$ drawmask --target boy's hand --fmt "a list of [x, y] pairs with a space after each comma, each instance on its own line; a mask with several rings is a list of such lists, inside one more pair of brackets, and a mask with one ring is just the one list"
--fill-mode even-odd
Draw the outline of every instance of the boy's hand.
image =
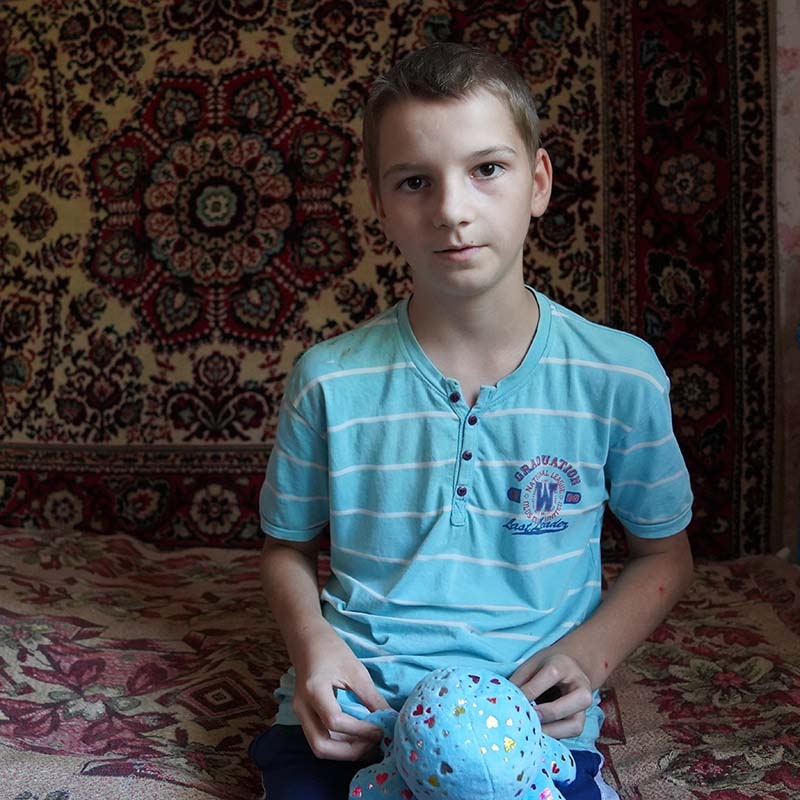
[[321, 759], [355, 761], [363, 759], [375, 749], [382, 735], [381, 729], [373, 724], [360, 720], [343, 712], [335, 696], [335, 689], [347, 689], [354, 693], [370, 711], [388, 708], [388, 704], [377, 690], [367, 670], [342, 640], [326, 623], [309, 633], [302, 659], [296, 659], [295, 668], [297, 680], [293, 706], [314, 755]]
[[587, 709], [592, 705], [593, 699], [590, 680], [578, 663], [570, 656], [552, 647], [541, 651], [521, 665], [510, 677], [511, 682], [518, 686], [530, 700], [535, 700], [547, 692], [558, 695], [556, 699], [544, 701], [536, 705], [535, 709], [542, 723], [543, 733], [561, 739], [580, 735], [585, 725]]

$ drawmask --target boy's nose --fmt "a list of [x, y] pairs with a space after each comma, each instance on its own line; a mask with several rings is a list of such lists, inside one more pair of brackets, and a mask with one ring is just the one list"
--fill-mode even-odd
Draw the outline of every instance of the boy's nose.
[[455, 180], [442, 183], [436, 198], [433, 219], [434, 226], [438, 228], [454, 228], [469, 222], [474, 218], [474, 212], [469, 197], [468, 187]]

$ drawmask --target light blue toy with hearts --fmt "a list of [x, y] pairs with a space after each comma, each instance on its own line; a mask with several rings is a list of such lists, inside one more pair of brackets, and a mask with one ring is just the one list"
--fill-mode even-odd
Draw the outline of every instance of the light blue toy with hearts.
[[432, 672], [414, 688], [399, 712], [392, 710], [374, 712], [365, 718], [382, 727], [385, 735], [382, 746], [383, 760], [359, 771], [350, 784], [350, 797], [362, 800], [423, 800], [442, 798], [450, 800], [565, 800], [557, 787], [575, 779], [575, 763], [569, 750], [557, 740], [542, 732], [540, 722], [530, 703], [519, 688], [506, 679], [488, 670], [445, 668]]

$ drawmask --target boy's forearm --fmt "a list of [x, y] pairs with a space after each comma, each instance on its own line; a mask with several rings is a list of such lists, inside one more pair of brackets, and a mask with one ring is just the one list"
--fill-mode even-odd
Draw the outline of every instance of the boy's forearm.
[[636, 540], [631, 536], [632, 555], [602, 603], [591, 617], [556, 643], [555, 649], [572, 657], [583, 669], [595, 690], [604, 684], [609, 675], [662, 621], [689, 586], [693, 573], [692, 557], [685, 531], [667, 540]]
[[310, 628], [317, 624], [326, 625], [322, 616], [317, 578], [317, 561], [316, 546], [300, 546], [272, 541], [264, 546], [261, 559], [261, 570], [262, 582], [266, 598], [280, 629], [290, 657], [293, 661], [297, 650], [307, 638]]

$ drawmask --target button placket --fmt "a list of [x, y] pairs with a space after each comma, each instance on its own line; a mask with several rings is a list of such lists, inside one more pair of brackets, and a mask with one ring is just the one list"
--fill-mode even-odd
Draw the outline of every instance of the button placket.
[[472, 489], [475, 461], [474, 452], [477, 433], [477, 415], [470, 413], [466, 418], [462, 419], [460, 442], [454, 488], [452, 520], [454, 524], [463, 524], [466, 518], [466, 505]]

